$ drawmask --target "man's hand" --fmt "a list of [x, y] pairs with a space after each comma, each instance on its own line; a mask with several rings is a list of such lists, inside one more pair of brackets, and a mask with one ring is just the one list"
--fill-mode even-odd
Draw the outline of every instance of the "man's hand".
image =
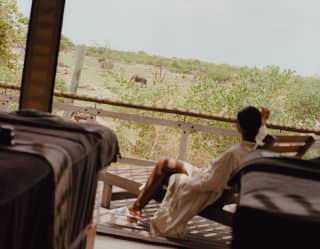
[[261, 113], [262, 125], [265, 125], [267, 120], [268, 119], [270, 114], [270, 110], [269, 109], [265, 107], [261, 107]]

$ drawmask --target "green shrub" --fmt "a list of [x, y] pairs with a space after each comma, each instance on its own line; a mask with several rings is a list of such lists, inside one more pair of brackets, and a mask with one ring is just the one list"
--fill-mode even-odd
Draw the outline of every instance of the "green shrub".
[[67, 91], [67, 85], [66, 81], [62, 78], [58, 78], [60, 77], [56, 78], [55, 83], [55, 90], [61, 91], [63, 92]]

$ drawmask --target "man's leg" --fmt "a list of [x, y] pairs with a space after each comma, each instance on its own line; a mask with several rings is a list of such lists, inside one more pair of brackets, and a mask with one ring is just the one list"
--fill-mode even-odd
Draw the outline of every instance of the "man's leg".
[[147, 181], [145, 186], [139, 194], [135, 202], [128, 207], [129, 211], [136, 215], [141, 215], [141, 211], [145, 206], [162, 187], [170, 175], [175, 173], [179, 173], [188, 174], [184, 166], [183, 162], [172, 159], [165, 158], [158, 161], [153, 171], [149, 177]]

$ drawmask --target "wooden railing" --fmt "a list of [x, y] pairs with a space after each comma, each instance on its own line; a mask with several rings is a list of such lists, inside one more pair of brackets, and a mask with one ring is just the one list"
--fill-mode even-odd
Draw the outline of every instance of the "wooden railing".
[[[91, 120], [95, 120], [97, 116], [144, 123], [147, 124], [164, 126], [174, 128], [180, 130], [181, 134], [179, 149], [179, 152], [177, 158], [181, 160], [185, 160], [189, 134], [192, 132], [205, 132], [217, 135], [228, 136], [234, 137], [239, 135], [236, 131], [231, 129], [215, 127], [187, 122], [158, 118], [123, 112], [110, 111], [98, 108], [92, 107], [92, 103], [96, 104], [100, 104], [137, 109], [147, 111], [151, 113], [158, 112], [168, 113], [183, 117], [194, 117], [200, 120], [203, 119], [232, 123], [236, 122], [235, 118], [196, 112], [187, 110], [177, 109], [171, 109], [154, 106], [141, 105], [133, 103], [116, 101], [107, 99], [95, 98], [81, 95], [59, 92], [55, 92], [55, 96], [75, 100], [79, 100], [89, 103], [86, 105], [82, 106], [70, 103], [55, 101], [53, 109], [67, 111], [71, 113], [76, 112], [84, 113], [89, 115]], [[314, 129], [267, 123], [267, 126], [273, 130], [294, 132], [297, 133], [307, 133], [314, 134], [317, 140], [320, 134], [320, 130]], [[10, 103], [18, 103], [18, 97], [2, 93], [0, 96], [0, 110], [7, 111]], [[153, 163], [153, 161], [142, 159], [124, 157], [120, 160], [125, 163], [129, 163], [139, 165], [149, 165]], [[0, 81], [0, 88], [6, 89], [19, 90], [19, 87], [15, 85], [2, 83]], [[312, 147], [311, 149], [320, 149], [320, 143], [318, 140]]]

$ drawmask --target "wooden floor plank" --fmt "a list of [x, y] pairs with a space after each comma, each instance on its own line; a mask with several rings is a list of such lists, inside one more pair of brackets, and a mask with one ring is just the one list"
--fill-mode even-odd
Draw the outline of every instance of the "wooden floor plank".
[[[201, 249], [214, 248], [219, 248], [224, 249], [228, 248], [231, 241], [231, 232], [230, 228], [198, 216], [194, 217], [188, 224], [188, 230], [191, 230], [184, 239], [170, 239], [152, 236], [149, 232], [148, 228], [143, 226], [136, 226], [128, 223], [125, 216], [110, 215], [110, 210], [102, 209], [100, 220], [97, 225], [97, 232], [110, 235], [123, 237], [125, 239], [137, 239], [141, 241], [181, 247], [186, 248], [197, 248]], [[148, 222], [160, 205], [153, 201], [143, 210], [143, 217], [144, 222]], [[130, 204], [130, 200], [124, 200], [120, 201], [111, 201], [111, 209], [122, 207], [129, 204], [125, 202], [128, 201]]]

